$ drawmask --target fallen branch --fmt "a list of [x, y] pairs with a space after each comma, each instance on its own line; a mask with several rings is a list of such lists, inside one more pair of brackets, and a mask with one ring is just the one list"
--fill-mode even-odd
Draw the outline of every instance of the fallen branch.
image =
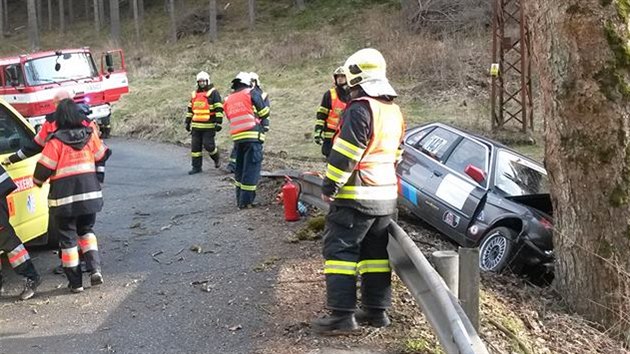
[[525, 354], [532, 354], [532, 352], [530, 348], [513, 332], [495, 320], [493, 319], [488, 319], [489, 323], [491, 324], [504, 333], [513, 340], [517, 342], [517, 343], [521, 349]]

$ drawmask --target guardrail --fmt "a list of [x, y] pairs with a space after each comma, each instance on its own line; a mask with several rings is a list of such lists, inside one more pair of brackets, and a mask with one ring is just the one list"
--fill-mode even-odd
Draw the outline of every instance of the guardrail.
[[[390, 260], [395, 271], [414, 297], [428, 320], [446, 353], [451, 354], [487, 354], [488, 351], [456, 298], [447, 287], [442, 279], [419, 249], [414, 242], [398, 224], [392, 222], [389, 228], [390, 238], [388, 249]], [[324, 210], [328, 210], [328, 205], [320, 199], [323, 178], [313, 175], [299, 175], [299, 180], [301, 187], [301, 200]]]

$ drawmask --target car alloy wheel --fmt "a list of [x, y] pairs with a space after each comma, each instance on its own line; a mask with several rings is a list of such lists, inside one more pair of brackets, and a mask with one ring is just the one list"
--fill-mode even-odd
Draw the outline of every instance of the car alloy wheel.
[[500, 272], [508, 263], [509, 258], [511, 254], [512, 242], [510, 238], [512, 231], [503, 227], [492, 230], [488, 234], [483, 240], [480, 247], [479, 264], [481, 270], [483, 271]]

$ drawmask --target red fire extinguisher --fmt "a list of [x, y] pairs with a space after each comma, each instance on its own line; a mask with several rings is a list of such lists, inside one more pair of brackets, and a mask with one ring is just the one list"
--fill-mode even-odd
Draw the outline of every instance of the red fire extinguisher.
[[299, 192], [299, 188], [287, 175], [285, 178], [285, 183], [282, 187], [282, 192], [283, 202], [285, 217], [286, 221], [296, 221], [300, 220], [300, 215], [298, 209]]

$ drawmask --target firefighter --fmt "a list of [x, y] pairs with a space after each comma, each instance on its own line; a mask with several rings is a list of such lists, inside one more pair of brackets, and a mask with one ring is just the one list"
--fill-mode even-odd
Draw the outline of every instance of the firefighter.
[[202, 172], [202, 147], [206, 149], [214, 162], [215, 168], [220, 168], [220, 158], [219, 151], [215, 142], [215, 135], [222, 129], [221, 125], [223, 121], [223, 106], [221, 97], [218, 91], [211, 82], [209, 74], [203, 71], [196, 75], [197, 89], [192, 94], [192, 98], [188, 105], [188, 110], [185, 123], [187, 131], [191, 132], [192, 137], [191, 142], [192, 170], [188, 172], [191, 175]]
[[84, 116], [70, 98], [60, 102], [55, 113], [58, 129], [48, 137], [33, 176], [33, 183], [41, 187], [46, 180], [51, 179], [48, 205], [59, 235], [64, 272], [68, 278], [70, 290], [75, 293], [83, 291], [82, 274], [79, 265], [79, 246], [85, 259], [92, 287], [103, 283], [97, 241], [93, 228], [97, 212], [101, 211], [103, 204], [101, 186], [96, 175], [95, 163], [108, 158], [107, 149], [92, 128], [84, 125]]
[[315, 143], [322, 146], [321, 150], [323, 155], [328, 157], [332, 148], [332, 138], [338, 127], [340, 119], [348, 101], [347, 84], [346, 76], [343, 71], [343, 67], [338, 67], [333, 74], [334, 82], [335, 86], [326, 92], [323, 97], [321, 104], [317, 112], [317, 118], [315, 128], [314, 139]]
[[[264, 102], [267, 107], [270, 107], [270, 102], [268, 93], [262, 90], [260, 83], [259, 75], [253, 71], [249, 73], [251, 80], [251, 84], [252, 90], [258, 91]], [[230, 156], [230, 160], [227, 168], [228, 172], [233, 173], [235, 172], [236, 162], [236, 149], [234, 145]]]
[[[26, 300], [33, 297], [37, 288], [41, 283], [41, 279], [33, 264], [27, 251], [9, 221], [10, 218], [7, 197], [10, 193], [18, 188], [6, 171], [0, 166], [0, 253], [6, 253], [10, 265], [15, 271], [18, 274], [25, 277], [26, 281], [24, 289], [19, 296], [21, 300]], [[2, 275], [0, 272], [0, 295], [4, 292]]]
[[[397, 182], [395, 167], [401, 156], [400, 144], [402, 140], [405, 127], [400, 109], [393, 101], [397, 95], [386, 77], [386, 62], [379, 51], [370, 48], [360, 50], [348, 58], [344, 66], [350, 89], [350, 101], [344, 113], [329, 156], [327, 170], [322, 189], [322, 199], [330, 204], [330, 210], [327, 216], [323, 250], [327, 292], [327, 306], [331, 311], [331, 315], [313, 321], [313, 328], [321, 334], [336, 334], [356, 330], [359, 323], [379, 327], [387, 326], [391, 322], [385, 312], [391, 302], [391, 270], [387, 254], [388, 234], [387, 228], [396, 212], [397, 202]], [[361, 308], [355, 315], [356, 301], [356, 275], [361, 275]]]
[[236, 164], [235, 177], [237, 206], [241, 209], [255, 206], [254, 202], [257, 184], [260, 177], [261, 167], [263, 156], [263, 144], [265, 136], [269, 129], [269, 114], [270, 110], [259, 93], [251, 88], [251, 79], [248, 73], [240, 72], [231, 83], [233, 91], [225, 100], [224, 104], [226, 116], [230, 123], [230, 134], [235, 144], [236, 154]]

